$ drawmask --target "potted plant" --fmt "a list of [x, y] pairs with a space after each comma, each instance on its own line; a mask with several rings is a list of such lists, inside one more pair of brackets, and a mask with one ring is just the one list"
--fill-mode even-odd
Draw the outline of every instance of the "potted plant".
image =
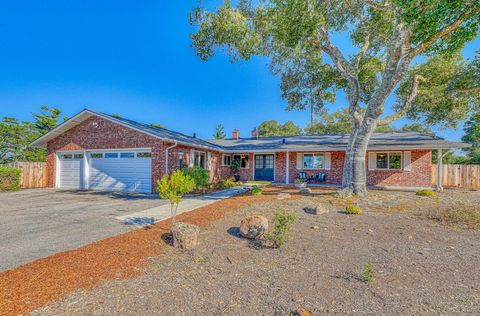
[[231, 164], [231, 168], [232, 174], [236, 183], [237, 182], [241, 179], [240, 178], [239, 172], [241, 165], [241, 161], [238, 159], [233, 159], [232, 163]]
[[305, 188], [307, 184], [307, 181], [303, 179], [296, 179], [295, 182], [295, 186], [298, 188]]

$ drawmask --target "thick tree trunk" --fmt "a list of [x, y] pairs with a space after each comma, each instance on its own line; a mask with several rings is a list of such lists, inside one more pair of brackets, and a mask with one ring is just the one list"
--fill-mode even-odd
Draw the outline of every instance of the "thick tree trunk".
[[341, 195], [347, 197], [353, 194], [360, 196], [367, 196], [366, 173], [366, 151], [371, 135], [375, 128], [375, 119], [366, 118], [358, 130], [350, 135], [349, 143], [347, 147], [343, 171], [342, 188]]

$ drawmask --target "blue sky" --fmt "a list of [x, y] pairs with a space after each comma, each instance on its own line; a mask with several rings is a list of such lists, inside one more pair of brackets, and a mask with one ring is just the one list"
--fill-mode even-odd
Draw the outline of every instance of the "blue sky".
[[[42, 105], [61, 108], [65, 115], [73, 115], [85, 107], [108, 113], [119, 113], [124, 117], [149, 123], [154, 122], [163, 124], [171, 129], [189, 134], [196, 132], [199, 137], [211, 138], [215, 125], [223, 123], [228, 134], [234, 128], [238, 128], [243, 135], [248, 135], [251, 129], [264, 120], [275, 119], [281, 122], [291, 120], [304, 127], [310, 118], [308, 112], [285, 112], [285, 101], [280, 98], [279, 80], [271, 75], [268, 69], [268, 60], [257, 58], [251, 61], [231, 64], [225, 54], [219, 54], [207, 62], [200, 61], [191, 48], [189, 35], [194, 29], [188, 22], [188, 15], [196, 1], [42, 1], [1, 1], [0, 9], [0, 117], [9, 116], [27, 120]], [[464, 56], [471, 57], [480, 45], [479, 39], [465, 47]], [[462, 130], [447, 130], [439, 133], [443, 136], [450, 139], [459, 139]], [[340, 97], [335, 107], [345, 104], [344, 99]]]

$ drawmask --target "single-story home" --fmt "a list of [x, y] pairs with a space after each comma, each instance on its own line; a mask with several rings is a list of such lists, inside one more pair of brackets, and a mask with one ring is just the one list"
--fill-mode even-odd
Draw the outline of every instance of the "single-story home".
[[[55, 188], [145, 192], [154, 192], [156, 180], [176, 169], [187, 166], [199, 166], [209, 170], [212, 182], [231, 176], [231, 162], [237, 159], [241, 162], [240, 180], [264, 180], [287, 184], [293, 183], [300, 176], [324, 175], [326, 184], [341, 185], [344, 160], [349, 135], [310, 135], [275, 137], [259, 137], [255, 129], [249, 138], [241, 138], [238, 130], [234, 130], [231, 138], [220, 140], [206, 140], [123, 118], [85, 109], [32, 143], [32, 147], [47, 147], [48, 185]], [[432, 150], [461, 148], [469, 145], [413, 132], [374, 133], [368, 146], [367, 161], [367, 182], [369, 186], [392, 187], [431, 187]]]

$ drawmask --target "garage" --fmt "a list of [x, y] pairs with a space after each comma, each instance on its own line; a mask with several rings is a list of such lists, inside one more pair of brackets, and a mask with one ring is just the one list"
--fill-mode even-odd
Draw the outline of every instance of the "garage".
[[59, 164], [60, 168], [59, 173], [59, 187], [67, 189], [82, 189], [84, 180], [84, 168], [83, 164], [84, 158], [84, 153], [69, 152], [71, 153], [59, 153]]
[[79, 189], [100, 190], [130, 192], [151, 192], [151, 176], [152, 172], [151, 153], [150, 149], [138, 149], [134, 150], [125, 150], [117, 151], [107, 150], [85, 151], [84, 153], [72, 152], [63, 152], [58, 154], [60, 162], [58, 175], [59, 179], [59, 187], [63, 189]]

